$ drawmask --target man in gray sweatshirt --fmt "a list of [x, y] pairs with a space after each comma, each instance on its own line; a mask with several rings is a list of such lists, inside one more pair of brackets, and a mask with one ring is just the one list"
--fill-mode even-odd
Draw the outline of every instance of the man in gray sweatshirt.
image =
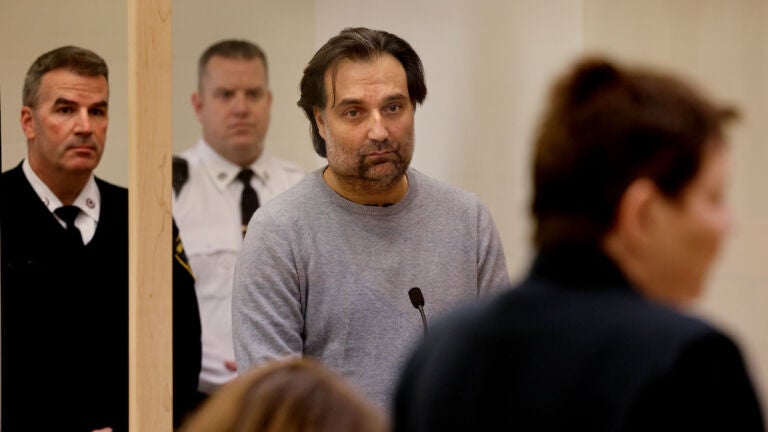
[[420, 58], [407, 42], [387, 32], [357, 28], [344, 30], [321, 47], [303, 72], [300, 104], [310, 121], [315, 151], [328, 160], [328, 166], [313, 173], [257, 211], [251, 221], [236, 265], [233, 298], [233, 331], [238, 370], [243, 371], [265, 361], [290, 355], [308, 355], [339, 371], [382, 407], [389, 403], [398, 372], [411, 347], [427, 328], [409, 299], [408, 289], [419, 287], [426, 301], [425, 311], [430, 319], [466, 301], [510, 285], [499, 235], [485, 206], [472, 194], [436, 181], [409, 167], [414, 147], [414, 111], [427, 95]]

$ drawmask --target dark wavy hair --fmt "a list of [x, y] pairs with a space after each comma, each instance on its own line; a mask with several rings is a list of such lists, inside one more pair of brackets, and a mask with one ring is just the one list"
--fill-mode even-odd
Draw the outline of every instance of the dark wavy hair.
[[[346, 28], [317, 51], [306, 67], [300, 85], [301, 95], [297, 105], [303, 109], [310, 122], [311, 133], [315, 150], [320, 157], [326, 157], [326, 143], [320, 134], [313, 112], [315, 107], [324, 109], [327, 103], [327, 91], [324, 80], [325, 73], [330, 70], [332, 74], [334, 86], [336, 68], [341, 60], [345, 59], [366, 61], [371, 60], [383, 54], [390, 54], [400, 62], [405, 70], [410, 101], [415, 108], [417, 103], [421, 105], [427, 94], [423, 68], [420, 58], [409, 44], [397, 36], [387, 32], [365, 28]], [[335, 98], [335, 86], [330, 96]]]

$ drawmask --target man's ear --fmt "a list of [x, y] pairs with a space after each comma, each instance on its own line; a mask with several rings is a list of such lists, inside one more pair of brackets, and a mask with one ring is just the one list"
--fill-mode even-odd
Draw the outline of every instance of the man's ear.
[[194, 109], [196, 115], [199, 121], [201, 121], [202, 99], [200, 95], [199, 91], [195, 91], [191, 96], [191, 103]]
[[627, 188], [622, 196], [617, 210], [616, 221], [614, 229], [617, 235], [624, 239], [628, 246], [641, 246], [650, 240], [651, 231], [657, 222], [657, 216], [656, 207], [662, 196], [655, 184], [647, 178], [640, 178], [632, 182]]
[[313, 112], [316, 123], [318, 127], [318, 131], [321, 136], [324, 140], [327, 140], [326, 135], [326, 129], [325, 120], [323, 114], [323, 110], [317, 107], [313, 107]]
[[27, 140], [33, 140], [35, 137], [35, 120], [33, 110], [30, 106], [23, 106], [21, 110], [20, 120], [22, 128]]

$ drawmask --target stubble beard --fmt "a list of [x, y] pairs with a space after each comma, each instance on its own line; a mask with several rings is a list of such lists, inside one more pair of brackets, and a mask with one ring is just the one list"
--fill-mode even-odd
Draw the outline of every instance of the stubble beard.
[[381, 143], [370, 143], [379, 150], [390, 150], [393, 152], [386, 155], [386, 160], [370, 161], [363, 152], [359, 157], [358, 172], [358, 176], [368, 187], [385, 189], [393, 185], [402, 178], [409, 166], [411, 159], [413, 146], [412, 142], [393, 145], [387, 142]]
[[[373, 190], [385, 190], [394, 186], [405, 174], [411, 162], [414, 148], [414, 135], [412, 130], [401, 142], [394, 142], [390, 140], [382, 141], [368, 141], [355, 155], [341, 154], [340, 163], [330, 167], [336, 176], [342, 178], [349, 184], [356, 184], [360, 187]], [[390, 151], [386, 155], [377, 157], [378, 160], [371, 161], [368, 155], [373, 152]], [[334, 138], [329, 134], [330, 144], [338, 148]]]

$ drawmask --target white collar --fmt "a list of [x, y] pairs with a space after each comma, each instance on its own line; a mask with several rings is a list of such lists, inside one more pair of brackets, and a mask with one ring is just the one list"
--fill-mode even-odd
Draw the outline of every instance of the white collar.
[[[86, 184], [72, 204], [79, 207], [81, 211], [97, 222], [99, 221], [100, 207], [100, 193], [93, 174], [91, 174]], [[27, 159], [22, 162], [22, 169], [28, 181], [43, 203], [47, 208], [51, 212], [63, 206], [62, 202], [38, 176], [32, 169]]]
[[[198, 153], [203, 166], [219, 190], [225, 190], [229, 184], [236, 179], [237, 175], [243, 168], [235, 164], [224, 158], [219, 154], [201, 137], [197, 145]], [[262, 153], [262, 155], [248, 167], [255, 172], [255, 177], [263, 183], [269, 181], [269, 169], [268, 157]]]

